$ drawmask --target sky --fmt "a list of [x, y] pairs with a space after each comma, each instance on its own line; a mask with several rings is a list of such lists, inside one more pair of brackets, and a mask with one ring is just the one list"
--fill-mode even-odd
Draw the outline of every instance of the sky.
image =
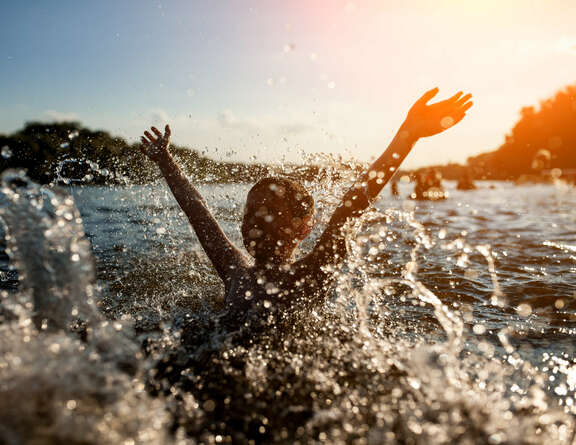
[[96, 2], [30, 0], [26, 2], [4, 2], [0, 10], [0, 133], [11, 133], [30, 121], [56, 121], [75, 120], [92, 129], [103, 129], [134, 142], [149, 125], [171, 124], [174, 143], [192, 147], [214, 158], [250, 161], [309, 161], [305, 154], [324, 153], [366, 161], [379, 155], [393, 137], [412, 103], [425, 91], [438, 85], [441, 99], [461, 90], [473, 94], [475, 104], [461, 124], [442, 134], [420, 141], [406, 161], [406, 167], [464, 161], [472, 155], [496, 149], [515, 123], [523, 106], [535, 105], [567, 85], [576, 83], [576, 0], [259, 0], [175, 0], [162, 2], [145, 0], [103, 0]]

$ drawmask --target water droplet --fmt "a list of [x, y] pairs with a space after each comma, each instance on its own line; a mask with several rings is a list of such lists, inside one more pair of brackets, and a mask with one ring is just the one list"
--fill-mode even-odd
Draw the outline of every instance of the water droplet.
[[454, 120], [451, 116], [447, 116], [443, 118], [442, 119], [440, 123], [442, 127], [442, 128], [446, 129], [454, 125]]
[[465, 268], [468, 264], [469, 260], [468, 255], [464, 253], [458, 259], [456, 264], [458, 267]]
[[554, 391], [557, 395], [564, 396], [562, 395], [567, 395], [568, 391], [566, 385], [562, 384], [561, 384], [557, 386]]
[[68, 400], [66, 403], [66, 408], [70, 410], [74, 410], [76, 408], [77, 404], [76, 400]]
[[486, 332], [486, 328], [484, 325], [480, 324], [475, 324], [472, 329], [475, 335], [481, 335], [485, 333]]
[[1, 150], [1, 154], [4, 159], [9, 159], [13, 154], [12, 150], [8, 147], [10, 146], [4, 145]]
[[532, 309], [530, 305], [525, 303], [521, 303], [516, 309], [517, 313], [521, 316], [523, 317], [527, 317], [531, 315], [532, 313]]
[[215, 402], [212, 400], [208, 400], [204, 402], [202, 407], [205, 411], [210, 412], [214, 411], [214, 410], [216, 406]]
[[562, 175], [562, 170], [559, 168], [555, 168], [551, 170], [550, 174], [553, 179], [557, 179], [561, 177]]

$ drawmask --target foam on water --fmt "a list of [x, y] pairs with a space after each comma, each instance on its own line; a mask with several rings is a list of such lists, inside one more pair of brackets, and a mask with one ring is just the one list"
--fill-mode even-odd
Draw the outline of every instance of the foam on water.
[[[469, 268], [472, 262], [487, 278], [487, 312], [509, 310], [498, 280], [491, 246], [435, 233], [416, 220], [414, 211], [384, 209], [366, 214], [351, 230], [347, 239], [350, 259], [338, 274], [338, 283], [324, 308], [316, 312], [290, 314], [287, 322], [270, 317], [258, 331], [241, 329], [231, 332], [219, 322], [218, 284], [213, 274], [194, 253], [175, 250], [183, 243], [168, 217], [162, 220], [166, 230], [158, 233], [155, 215], [166, 207], [160, 202], [151, 204], [150, 233], [168, 238], [158, 256], [130, 253], [130, 248], [111, 250], [130, 259], [120, 281], [105, 280], [103, 288], [96, 285], [90, 248], [72, 198], [60, 190], [37, 186], [20, 173], [8, 172], [1, 177], [1, 215], [6, 230], [9, 252], [21, 278], [19, 288], [2, 292], [0, 334], [0, 443], [251, 443], [266, 442], [295, 443], [511, 443], [571, 443], [575, 429], [573, 400], [576, 387], [576, 367], [571, 357], [549, 354], [539, 368], [514, 345], [518, 330], [496, 324], [496, 330], [464, 308], [466, 301], [447, 301], [426, 283], [423, 265], [434, 252], [455, 258], [454, 267]], [[326, 216], [335, 203], [319, 197]], [[235, 210], [222, 218], [235, 222], [239, 216]]]

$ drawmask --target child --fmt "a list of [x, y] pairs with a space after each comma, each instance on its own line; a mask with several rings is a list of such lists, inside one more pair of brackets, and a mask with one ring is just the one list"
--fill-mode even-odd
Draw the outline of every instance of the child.
[[471, 95], [459, 93], [446, 100], [428, 106], [428, 102], [439, 92], [437, 88], [427, 92], [413, 105], [400, 129], [387, 149], [345, 195], [313, 249], [309, 254], [297, 261], [292, 260], [293, 251], [310, 232], [313, 224], [314, 204], [311, 195], [296, 181], [284, 178], [263, 178], [249, 191], [242, 224], [243, 241], [251, 259], [230, 242], [211, 213], [202, 197], [181, 171], [169, 153], [170, 127], [166, 125], [164, 135], [154, 127], [142, 137], [141, 151], [159, 166], [176, 199], [192, 225], [204, 249], [225, 285], [225, 303], [239, 318], [254, 307], [262, 311], [281, 311], [289, 307], [310, 308], [322, 304], [334, 279], [333, 269], [343, 261], [346, 255], [345, 238], [341, 230], [348, 219], [360, 216], [373, 202], [419, 138], [437, 134], [458, 123], [472, 105]]

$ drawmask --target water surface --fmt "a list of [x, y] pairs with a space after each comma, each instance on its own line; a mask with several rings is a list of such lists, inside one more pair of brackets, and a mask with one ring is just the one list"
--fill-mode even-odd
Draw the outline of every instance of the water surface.
[[[65, 255], [71, 245], [70, 264], [80, 261], [81, 290], [53, 279], [69, 265], [48, 269], [53, 298], [71, 302], [77, 314], [78, 301], [92, 301], [96, 313], [89, 315], [86, 335], [34, 327], [25, 275], [18, 290], [4, 291], [3, 298], [16, 317], [4, 319], [0, 367], [1, 419], [0, 438], [8, 443], [36, 440], [76, 443], [262, 442], [399, 443], [570, 443], [575, 430], [573, 411], [576, 371], [573, 344], [576, 290], [576, 191], [561, 184], [516, 187], [509, 183], [481, 183], [478, 190], [461, 192], [448, 182], [449, 200], [437, 202], [420, 202], [384, 195], [349, 237], [350, 260], [340, 269], [338, 282], [321, 312], [299, 315], [298, 321], [288, 328], [272, 325], [266, 332], [228, 332], [217, 324], [222, 288], [181, 211], [165, 186], [70, 187], [94, 259], [73, 256], [83, 237], [66, 236], [82, 229], [62, 223], [69, 230], [56, 236], [45, 231], [31, 244]], [[199, 187], [230, 238], [241, 246], [239, 222], [248, 185], [205, 185]], [[335, 203], [330, 187], [311, 185], [317, 199], [320, 224], [302, 249], [309, 249]], [[40, 224], [59, 226], [61, 218], [41, 210]], [[410, 194], [411, 184], [400, 184], [401, 197]], [[32, 262], [21, 258], [22, 269], [30, 269]], [[38, 212], [22, 204], [22, 212]]]

